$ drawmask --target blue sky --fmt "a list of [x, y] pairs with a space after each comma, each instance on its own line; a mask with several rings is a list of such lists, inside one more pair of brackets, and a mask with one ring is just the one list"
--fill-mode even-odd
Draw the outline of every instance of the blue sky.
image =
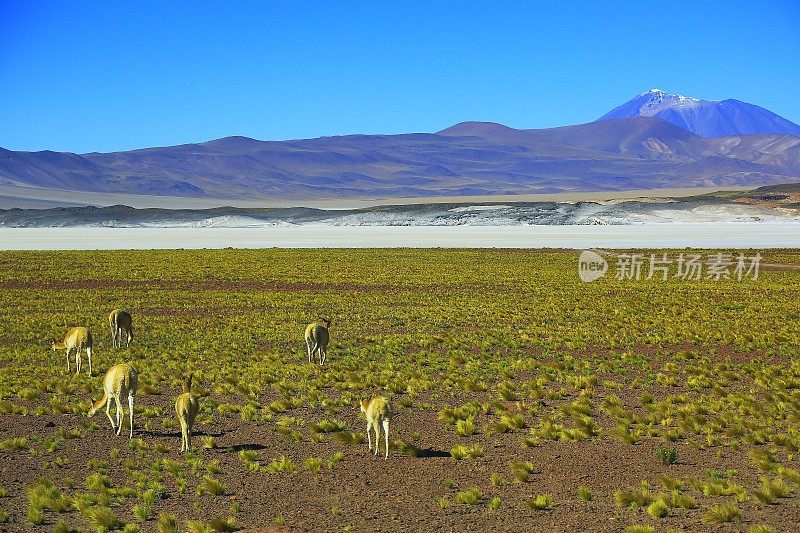
[[439, 1], [367, 2], [34, 2], [0, 0], [0, 146], [17, 150], [109, 151], [201, 141], [232, 135], [244, 135], [261, 139], [289, 139], [341, 134], [435, 131], [464, 120], [494, 121], [520, 128], [543, 128], [591, 121], [635, 95], [653, 87], [708, 99], [735, 98], [760, 105], [800, 124], [800, 3], [795, 0], [706, 2], [443, 2]]

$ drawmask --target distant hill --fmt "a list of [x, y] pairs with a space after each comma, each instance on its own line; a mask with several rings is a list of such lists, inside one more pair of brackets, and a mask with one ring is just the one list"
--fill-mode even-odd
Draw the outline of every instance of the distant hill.
[[496, 195], [721, 186], [756, 186], [800, 181], [800, 137], [780, 134], [738, 135], [719, 138], [703, 138], [658, 117], [632, 117], [550, 129], [520, 130], [493, 123], [465, 122], [438, 132], [394, 135], [354, 135], [285, 141], [263, 141], [242, 137], [230, 137], [202, 143], [110, 153], [18, 152], [0, 149], [0, 185], [101, 192], [205, 198], [271, 200], [349, 199]]
[[637, 117], [658, 117], [674, 124], [688, 131], [703, 137], [718, 137], [748, 134], [787, 134], [800, 136], [800, 126], [770, 111], [755, 105], [732, 99], [720, 101], [711, 101], [667, 93], [659, 89], [653, 89], [639, 95], [602, 116], [599, 120], [610, 120]]

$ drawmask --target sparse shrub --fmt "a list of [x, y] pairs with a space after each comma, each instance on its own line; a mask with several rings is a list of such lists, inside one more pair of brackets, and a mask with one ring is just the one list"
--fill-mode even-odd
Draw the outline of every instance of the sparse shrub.
[[671, 465], [677, 462], [678, 458], [677, 450], [673, 447], [669, 447], [657, 446], [654, 452], [655, 457], [664, 465], [667, 466]]

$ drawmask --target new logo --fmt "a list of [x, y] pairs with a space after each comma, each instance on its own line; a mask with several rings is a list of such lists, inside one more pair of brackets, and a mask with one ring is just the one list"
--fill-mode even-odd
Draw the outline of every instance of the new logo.
[[608, 269], [608, 263], [604, 258], [595, 252], [586, 250], [579, 255], [578, 268], [580, 279], [584, 282], [592, 282], [604, 276]]

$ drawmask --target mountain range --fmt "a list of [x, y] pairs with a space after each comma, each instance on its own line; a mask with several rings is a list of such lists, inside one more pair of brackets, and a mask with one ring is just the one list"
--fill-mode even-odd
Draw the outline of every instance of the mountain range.
[[[53, 190], [56, 199], [60, 190], [225, 199], [302, 200], [318, 199], [471, 196], [719, 186], [753, 186], [800, 181], [800, 127], [759, 107], [735, 101], [706, 102], [653, 90], [640, 95], [592, 123], [548, 129], [515, 129], [489, 122], [464, 122], [438, 132], [391, 135], [351, 135], [287, 141], [261, 141], [245, 137], [229, 137], [202, 143], [109, 153], [22, 152], [0, 149], [0, 184], [6, 191], [17, 187]], [[708, 135], [710, 130], [726, 132], [722, 136]]]

